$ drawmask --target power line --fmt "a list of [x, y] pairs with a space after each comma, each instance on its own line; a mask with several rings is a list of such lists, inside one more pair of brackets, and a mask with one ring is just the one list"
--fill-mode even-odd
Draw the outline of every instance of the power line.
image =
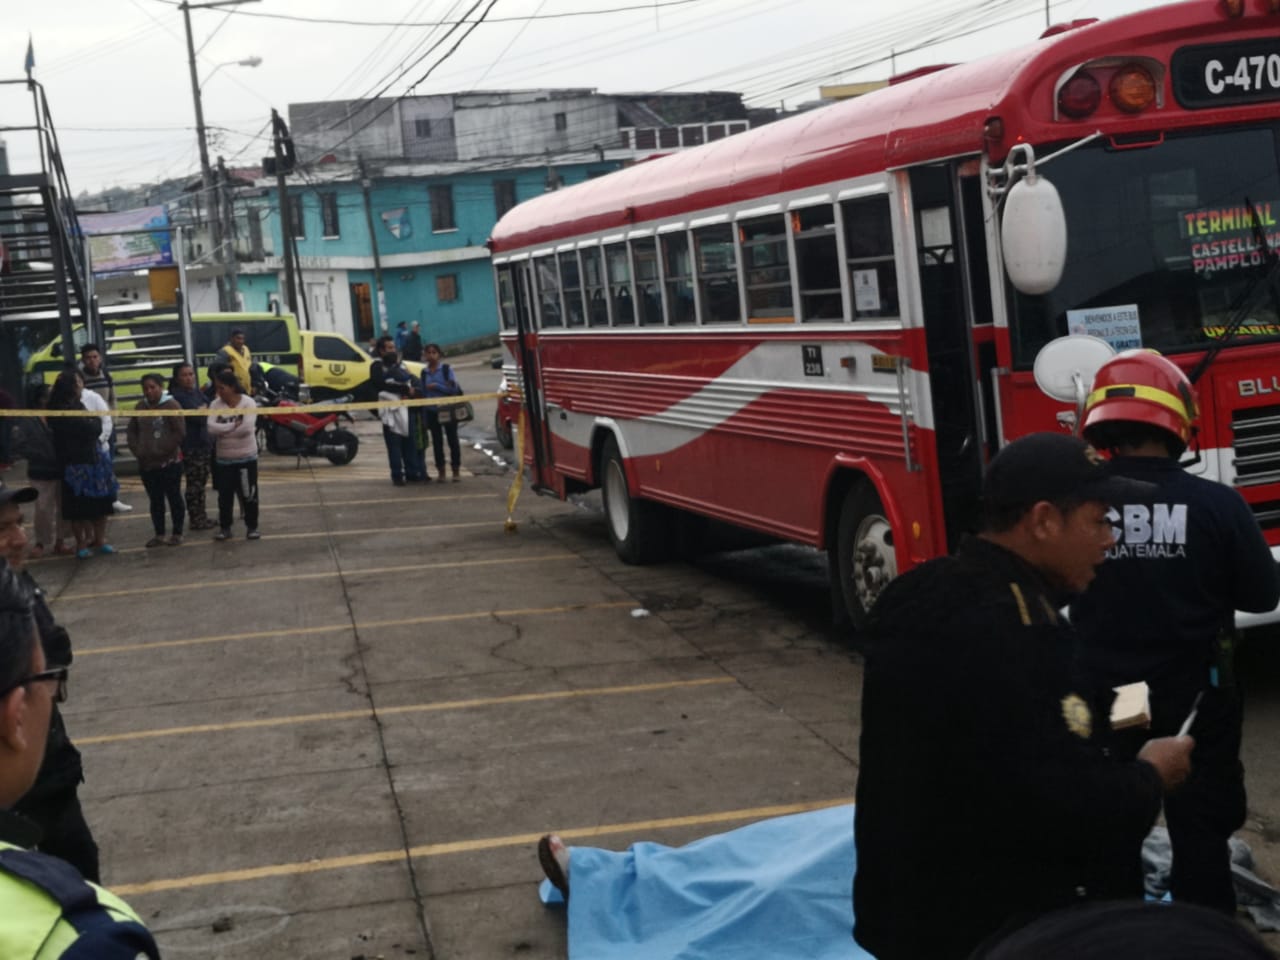
[[[365, 124], [353, 131], [341, 140], [321, 152], [321, 156], [331, 152], [355, 137], [360, 132], [378, 119], [411, 93], [419, 84], [427, 79], [435, 69], [447, 60], [485, 19], [498, 0], [490, 0], [488, 5], [477, 20], [470, 23], [469, 27], [453, 46], [447, 51], [420, 77], [411, 84], [405, 93], [393, 99], [381, 110], [368, 120]], [[479, 6], [482, 0], [478, 0], [471, 10]]]
[[[664, 0], [660, 2], [602, 9], [534, 15], [501, 17], [471, 21], [465, 18], [453, 21], [448, 20], [423, 22], [351, 20], [334, 18], [317, 18], [239, 9], [230, 10], [227, 14], [324, 25], [329, 25], [412, 28], [423, 27], [459, 26], [471, 23], [487, 22], [493, 24], [509, 22], [519, 22], [537, 19], [559, 19], [603, 15], [622, 12], [638, 11], [650, 11], [662, 8], [689, 5], [703, 0]], [[179, 6], [178, 0], [157, 0], [168, 5]]]

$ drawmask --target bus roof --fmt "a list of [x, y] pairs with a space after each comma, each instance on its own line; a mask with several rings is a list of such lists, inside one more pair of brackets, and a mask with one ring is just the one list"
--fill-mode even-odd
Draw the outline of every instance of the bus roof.
[[[625, 229], [634, 224], [663, 219], [929, 161], [980, 153], [984, 146], [984, 123], [993, 116], [1002, 117], [1007, 135], [992, 151], [998, 160], [1019, 140], [1035, 143], [1071, 140], [1111, 126], [1129, 133], [1193, 122], [1212, 122], [1220, 110], [1200, 110], [1193, 119], [1157, 109], [1137, 117], [1115, 113], [1079, 121], [1052, 120], [1055, 81], [1068, 69], [1105, 56], [1157, 56], [1168, 62], [1168, 53], [1187, 42], [1206, 43], [1218, 35], [1258, 29], [1263, 18], [1273, 30], [1280, 25], [1280, 17], [1251, 13], [1235, 21], [1225, 18], [1218, 0], [1194, 0], [1078, 27], [973, 62], [943, 69], [846, 101], [782, 120], [712, 143], [631, 166], [623, 170], [523, 202], [503, 217], [493, 230], [490, 249], [497, 254], [589, 233]], [[1275, 103], [1232, 108], [1233, 119], [1248, 119], [1275, 112]]]

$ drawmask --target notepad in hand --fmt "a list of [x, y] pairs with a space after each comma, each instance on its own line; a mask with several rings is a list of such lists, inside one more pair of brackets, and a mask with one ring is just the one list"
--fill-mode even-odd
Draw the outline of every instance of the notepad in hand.
[[1112, 730], [1119, 730], [1137, 727], [1149, 727], [1151, 722], [1148, 685], [1144, 680], [1120, 686], [1114, 688], [1116, 696], [1111, 707], [1110, 722]]

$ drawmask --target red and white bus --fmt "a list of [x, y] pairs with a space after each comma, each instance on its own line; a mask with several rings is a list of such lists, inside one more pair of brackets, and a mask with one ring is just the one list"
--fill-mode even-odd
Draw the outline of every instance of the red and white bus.
[[1075, 22], [1025, 47], [966, 64], [920, 72], [888, 88], [530, 200], [502, 217], [491, 239], [509, 380], [521, 386], [529, 424], [525, 459], [536, 487], [560, 495], [602, 486], [610, 536], [623, 559], [638, 563], [662, 554], [678, 510], [828, 550], [838, 597], [856, 625], [889, 577], [949, 549], [973, 523], [983, 466], [1000, 444], [1030, 431], [1065, 429], [1072, 410], [1037, 389], [1032, 366], [1045, 344], [1068, 333], [1094, 336], [1116, 348], [1155, 347], [1189, 370], [1213, 353], [1200, 381], [1200, 472], [1241, 489], [1273, 545], [1280, 545], [1280, 294], [1259, 295], [1277, 278], [1268, 249], [1280, 236], [1280, 0], [1196, 0], [1102, 22]]

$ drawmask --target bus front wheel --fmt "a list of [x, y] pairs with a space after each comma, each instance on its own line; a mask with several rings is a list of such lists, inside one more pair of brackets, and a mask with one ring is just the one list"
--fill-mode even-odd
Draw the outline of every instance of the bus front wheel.
[[855, 486], [846, 494], [839, 517], [837, 540], [838, 550], [838, 573], [841, 592], [846, 610], [856, 631], [865, 626], [870, 609], [884, 588], [898, 574], [893, 532], [880, 499], [870, 483], [863, 482]]
[[628, 564], [645, 564], [661, 559], [666, 545], [666, 517], [661, 505], [632, 496], [627, 480], [624, 464], [616, 439], [611, 434], [606, 440], [602, 454], [600, 474], [605, 516], [610, 540], [620, 558]]

